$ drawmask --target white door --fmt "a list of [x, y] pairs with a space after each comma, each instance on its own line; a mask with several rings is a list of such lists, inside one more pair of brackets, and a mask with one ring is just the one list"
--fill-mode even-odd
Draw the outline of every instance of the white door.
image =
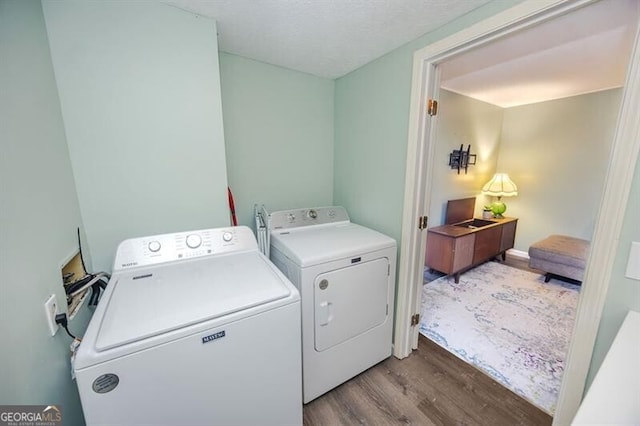
[[367, 331], [385, 322], [388, 312], [389, 261], [386, 257], [320, 274], [314, 279], [314, 307], [315, 349], [320, 352], [346, 341]]

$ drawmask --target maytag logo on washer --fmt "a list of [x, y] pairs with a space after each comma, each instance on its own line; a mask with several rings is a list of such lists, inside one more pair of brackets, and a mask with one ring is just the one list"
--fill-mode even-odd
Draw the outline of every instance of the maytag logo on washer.
[[225, 337], [226, 335], [225, 331], [224, 330], [213, 334], [202, 337], [202, 343], [208, 343], [215, 340]]

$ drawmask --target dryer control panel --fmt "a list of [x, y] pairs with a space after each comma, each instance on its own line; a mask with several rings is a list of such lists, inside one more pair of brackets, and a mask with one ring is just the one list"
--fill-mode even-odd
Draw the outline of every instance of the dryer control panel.
[[299, 227], [350, 221], [349, 217], [345, 209], [340, 206], [333, 206], [331, 207], [325, 207], [298, 209], [288, 210], [273, 212], [269, 215], [269, 224], [271, 231], [275, 230], [295, 228]]
[[114, 261], [113, 271], [120, 270], [161, 263], [184, 260], [198, 257], [214, 255], [238, 251], [257, 250], [257, 244], [254, 234], [248, 227], [242, 226], [199, 230], [176, 233], [156, 235], [125, 240], [119, 244]]

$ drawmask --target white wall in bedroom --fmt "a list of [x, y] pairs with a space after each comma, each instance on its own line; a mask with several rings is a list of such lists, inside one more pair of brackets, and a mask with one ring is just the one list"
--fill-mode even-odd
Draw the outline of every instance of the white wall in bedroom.
[[563, 234], [590, 240], [595, 226], [596, 217], [599, 211], [623, 89], [612, 89], [594, 93], [505, 109], [497, 169], [508, 173], [519, 189], [518, 196], [504, 199], [508, 206], [508, 215], [520, 218], [516, 238], [516, 249], [526, 251], [531, 244], [551, 234]]
[[[532, 243], [554, 233], [568, 235], [589, 240], [593, 232], [602, 194], [623, 89], [618, 88], [561, 99], [503, 109], [465, 96], [442, 90], [437, 133], [436, 154], [430, 210], [430, 224], [434, 226], [442, 224], [447, 200], [476, 196], [476, 216], [484, 203], [491, 203], [491, 198], [480, 195], [482, 186], [496, 172], [506, 172], [518, 186], [518, 196], [503, 199], [508, 207], [506, 215], [519, 218], [515, 244], [515, 249], [526, 252]], [[472, 145], [472, 153], [477, 154], [477, 164], [459, 175], [447, 166], [448, 156], [452, 149], [458, 149], [461, 143]]]
[[[480, 215], [486, 200], [480, 193], [481, 188], [492, 176], [496, 169], [500, 144], [504, 110], [500, 107], [442, 89], [439, 96], [439, 106], [435, 152], [435, 156], [429, 217], [429, 226], [437, 226], [443, 224], [448, 200], [477, 196], [475, 214]], [[461, 144], [466, 148], [471, 144], [471, 154], [476, 154], [476, 165], [469, 166], [466, 173], [463, 169], [459, 174], [448, 165], [450, 152], [455, 149], [459, 149]]]

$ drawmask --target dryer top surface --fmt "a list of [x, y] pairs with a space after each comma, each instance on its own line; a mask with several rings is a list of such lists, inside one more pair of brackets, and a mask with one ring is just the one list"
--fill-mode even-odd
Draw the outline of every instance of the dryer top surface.
[[396, 242], [390, 237], [368, 228], [349, 222], [338, 223], [272, 231], [271, 236], [271, 247], [280, 251], [297, 265], [301, 267], [306, 267], [328, 262], [352, 256], [357, 256], [374, 251], [397, 246]]

